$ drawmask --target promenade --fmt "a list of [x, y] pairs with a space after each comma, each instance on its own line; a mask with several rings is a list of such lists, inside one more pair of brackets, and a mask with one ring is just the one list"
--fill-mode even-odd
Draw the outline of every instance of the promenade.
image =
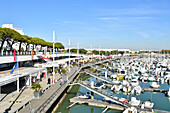
[[[28, 105], [24, 108], [19, 111], [21, 113], [25, 113], [30, 112], [41, 113], [39, 112], [43, 113], [46, 112], [57, 99], [61, 94], [69, 85], [69, 84], [73, 82], [73, 78], [74, 79], [77, 74], [78, 76], [78, 74], [82, 68], [88, 67], [95, 64], [102, 63], [107, 61], [109, 60], [104, 60], [106, 61], [97, 62], [93, 64], [92, 63], [86, 64], [80, 67], [76, 67], [72, 68], [72, 70], [67, 75], [67, 76], [63, 77], [64, 82], [65, 81], [63, 85], [61, 86], [60, 87], [60, 82], [56, 82], [55, 84], [51, 85], [51, 87], [46, 91], [44, 93], [39, 99], [32, 99]], [[67, 82], [67, 78], [68, 76], [68, 81]]]

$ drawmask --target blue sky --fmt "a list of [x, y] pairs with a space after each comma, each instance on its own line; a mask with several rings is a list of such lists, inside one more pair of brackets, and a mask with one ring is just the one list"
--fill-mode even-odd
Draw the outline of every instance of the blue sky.
[[79, 42], [81, 48], [90, 48], [92, 44], [93, 48], [99, 48], [100, 45], [102, 49], [103, 48], [124, 48], [136, 50], [144, 49], [145, 50], [153, 50], [170, 49], [170, 0], [26, 0], [0, 0], [1, 7], [0, 8], [0, 25], [7, 23], [13, 23], [15, 28], [23, 28], [24, 34], [30, 36], [35, 37], [39, 37], [47, 41], [52, 41], [52, 31], [54, 30], [58, 41], [62, 43], [67, 47], [69, 38], [70, 38], [72, 47], [77, 47], [77, 43]]

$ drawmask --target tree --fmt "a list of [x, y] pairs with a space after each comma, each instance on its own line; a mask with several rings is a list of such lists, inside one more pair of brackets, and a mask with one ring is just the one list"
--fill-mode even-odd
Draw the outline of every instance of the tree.
[[79, 52], [82, 54], [86, 54], [87, 52], [87, 50], [83, 49], [79, 49]]
[[32, 44], [32, 37], [30, 37], [26, 35], [24, 36], [27, 38], [26, 43], [26, 51], [28, 51], [28, 48], [29, 44]]
[[117, 54], [119, 52], [116, 50], [112, 51], [111, 50], [111, 54]]
[[41, 44], [41, 39], [37, 37], [32, 38], [31, 40], [33, 44], [33, 51], [34, 49], [34, 44], [36, 46]]
[[74, 53], [78, 52], [76, 51], [78, 50], [74, 48], [69, 51], [72, 51]]
[[95, 50], [93, 50], [92, 53], [96, 55], [100, 54], [99, 53], [99, 51]]
[[62, 68], [61, 71], [63, 74], [66, 74], [67, 70], [64, 68]]
[[2, 50], [3, 45], [6, 39], [5, 37], [6, 35], [6, 31], [5, 33], [4, 29], [0, 28], [0, 35], [1, 43], [0, 50]]
[[55, 42], [55, 48], [57, 48], [57, 50], [60, 49], [64, 49], [65, 48], [61, 43], [57, 42], [56, 44]]
[[27, 36], [25, 35], [21, 35], [21, 38], [20, 38], [16, 41], [20, 42], [19, 47], [19, 51], [21, 51], [21, 45], [22, 43], [26, 43], [27, 41]]
[[32, 89], [36, 92], [41, 92], [39, 91], [43, 89], [42, 88], [40, 84], [38, 83], [34, 83], [31, 88]]
[[1, 31], [0, 35], [1, 33], [1, 37], [0, 37], [2, 42], [1, 45], [0, 51], [1, 50], [2, 50], [3, 45], [6, 40], [8, 44], [9, 44], [10, 48], [11, 51], [12, 49], [12, 45], [16, 42], [17, 42], [21, 39], [21, 35], [16, 31], [12, 29], [6, 28], [0, 28], [0, 33]]

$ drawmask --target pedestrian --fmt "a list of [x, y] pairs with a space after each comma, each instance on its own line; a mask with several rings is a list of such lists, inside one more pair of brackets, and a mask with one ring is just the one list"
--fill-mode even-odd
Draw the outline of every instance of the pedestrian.
[[60, 82], [61, 87], [62, 86], [63, 80], [61, 77]]
[[48, 78], [48, 84], [51, 84], [51, 80], [52, 79]]

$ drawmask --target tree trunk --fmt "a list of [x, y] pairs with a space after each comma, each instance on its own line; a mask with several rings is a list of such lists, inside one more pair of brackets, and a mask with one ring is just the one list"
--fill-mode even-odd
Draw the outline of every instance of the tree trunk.
[[12, 41], [12, 43], [10, 47], [10, 50], [12, 50], [12, 47], [14, 43], [14, 41]]
[[7, 43], [11, 49], [11, 45], [8, 39], [7, 38]]
[[3, 39], [1, 44], [0, 51], [3, 49], [3, 44], [4, 46], [5, 39]]
[[26, 44], [26, 52], [28, 49], [28, 44]]
[[26, 51], [28, 51], [29, 47], [29, 43], [27, 43], [26, 46]]
[[42, 44], [40, 50], [41, 52], [42, 50]]
[[22, 42], [20, 42], [19, 49], [19, 53], [21, 50], [21, 46]]

